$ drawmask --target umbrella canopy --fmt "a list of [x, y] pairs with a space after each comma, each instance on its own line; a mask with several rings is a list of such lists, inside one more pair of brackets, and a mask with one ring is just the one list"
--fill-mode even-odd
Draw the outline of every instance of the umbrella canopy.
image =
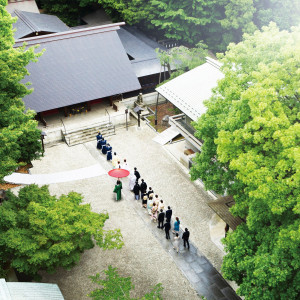
[[111, 170], [108, 172], [109, 176], [119, 178], [127, 177], [130, 173], [129, 171], [124, 169], [118, 168], [119, 169], [115, 169]]

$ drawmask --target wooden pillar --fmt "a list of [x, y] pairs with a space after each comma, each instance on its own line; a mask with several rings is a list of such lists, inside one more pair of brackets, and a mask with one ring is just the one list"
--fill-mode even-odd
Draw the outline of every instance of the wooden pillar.
[[68, 107], [64, 107], [64, 116], [67, 117], [68, 117]]
[[91, 104], [89, 100], [87, 103], [87, 110], [90, 111], [91, 111]]
[[40, 118], [41, 121], [45, 127], [47, 127], [47, 123], [45, 119], [44, 120], [44, 116], [43, 112], [39, 112], [38, 114]]
[[110, 102], [110, 106], [113, 106], [113, 97], [111, 95], [109, 98]]

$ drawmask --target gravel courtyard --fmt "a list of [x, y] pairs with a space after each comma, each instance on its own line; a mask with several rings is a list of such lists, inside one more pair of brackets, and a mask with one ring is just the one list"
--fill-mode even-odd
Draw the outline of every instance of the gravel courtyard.
[[[172, 255], [166, 253], [149, 228], [148, 224], [139, 215], [136, 210], [141, 210], [141, 204], [134, 201], [133, 196], [128, 191], [128, 179], [123, 179], [123, 199], [119, 202], [114, 202], [113, 188], [116, 180], [106, 175], [97, 177], [65, 183], [53, 184], [49, 186], [51, 193], [58, 195], [67, 193], [73, 190], [83, 194], [85, 203], [90, 203], [94, 212], [108, 211], [110, 217], [106, 224], [106, 228], [120, 228], [126, 245], [120, 250], [114, 250], [104, 251], [98, 247], [85, 252], [79, 264], [70, 271], [60, 270], [54, 274], [43, 274], [43, 282], [52, 282], [58, 284], [66, 300], [77, 299], [88, 299], [87, 294], [96, 287], [90, 281], [87, 275], [92, 275], [105, 269], [110, 265], [117, 267], [121, 275], [131, 276], [136, 288], [132, 296], [141, 296], [149, 287], [158, 283], [162, 283], [164, 288], [163, 295], [164, 299], [200, 299], [186, 278], [177, 267], [172, 259]], [[209, 230], [209, 222], [213, 213], [206, 203], [212, 200], [208, 194], [196, 183], [191, 182], [187, 171], [160, 145], [151, 140], [157, 134], [144, 124], [140, 131], [134, 126], [127, 130], [122, 128], [116, 130], [116, 135], [108, 137], [108, 141], [121, 158], [126, 158], [131, 168], [136, 167], [149, 186], [162, 197], [166, 205], [170, 205], [173, 210], [173, 215], [180, 218], [182, 227], [188, 227], [191, 233], [191, 241], [199, 250], [213, 265], [219, 271], [223, 254], [210, 239]], [[97, 149], [96, 150], [96, 140], [72, 147], [62, 144], [46, 148], [45, 156], [41, 159], [33, 162], [32, 174], [52, 173], [83, 168], [99, 163], [107, 171], [111, 169], [111, 165]]]

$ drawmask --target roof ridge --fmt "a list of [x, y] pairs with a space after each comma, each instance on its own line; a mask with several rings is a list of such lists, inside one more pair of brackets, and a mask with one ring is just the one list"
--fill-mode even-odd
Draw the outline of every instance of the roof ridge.
[[222, 63], [221, 63], [218, 61], [210, 57], [206, 57], [206, 62], [216, 68], [219, 69], [222, 67]]
[[44, 35], [26, 38], [24, 38], [16, 40], [14, 47], [17, 47], [25, 42], [29, 43], [30, 45], [37, 44], [45, 42], [53, 41], [70, 38], [75, 38], [84, 35], [81, 33], [85, 33], [85, 35], [96, 34], [101, 32], [114, 31], [118, 30], [120, 26], [125, 24], [125, 22], [118, 22], [120, 23], [115, 23], [98, 26], [91, 27], [80, 29], [75, 30], [71, 30], [55, 33]]
[[32, 31], [37, 32], [39, 31], [39, 28], [26, 17], [23, 13], [23, 12], [17, 9], [15, 9], [15, 13], [18, 17], [20, 19], [26, 24], [24, 25], [27, 25]]

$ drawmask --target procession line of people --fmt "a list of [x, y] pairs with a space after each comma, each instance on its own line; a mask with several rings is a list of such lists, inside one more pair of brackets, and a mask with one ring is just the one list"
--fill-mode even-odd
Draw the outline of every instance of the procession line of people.
[[[138, 172], [137, 168], [134, 168], [134, 172], [130, 174], [129, 182], [129, 186], [130, 190], [134, 193], [134, 200], [142, 200], [142, 207], [146, 209], [151, 218], [153, 222], [158, 222], [157, 228], [161, 229], [165, 231], [166, 239], [170, 239], [171, 221], [172, 214], [172, 210], [169, 205], [166, 210], [163, 200], [159, 198], [158, 194], [155, 194], [153, 188], [148, 186], [144, 179], [142, 179], [139, 172]], [[179, 235], [180, 225], [180, 221], [178, 217], [176, 217], [173, 227], [173, 231], [174, 236], [173, 241], [173, 249], [179, 252], [180, 239]], [[184, 243], [184, 247], [190, 249], [189, 240], [190, 233], [186, 227], [182, 237]], [[139, 179], [141, 178], [141, 182], [139, 185]]]
[[[157, 228], [161, 229], [165, 231], [166, 239], [170, 239], [172, 210], [169, 205], [165, 210], [165, 205], [163, 200], [159, 198], [158, 194], [154, 194], [152, 187], [148, 187], [144, 179], [141, 179], [141, 184], [138, 183], [141, 177], [136, 167], [134, 169], [132, 173], [125, 158], [122, 163], [120, 158], [115, 151], [112, 157], [112, 148], [103, 137], [99, 131], [96, 137], [97, 141], [97, 149], [101, 150], [103, 154], [107, 156], [107, 161], [111, 161], [113, 169], [117, 168], [124, 169], [130, 172], [129, 183], [129, 188], [134, 194], [134, 200], [142, 200], [142, 207], [146, 209], [153, 222], [157, 222], [158, 224]], [[173, 227], [173, 231], [174, 236], [173, 241], [173, 247], [178, 254], [179, 250], [180, 240], [179, 234], [180, 228], [180, 221], [178, 217], [176, 217]], [[118, 178], [113, 192], [116, 193], [116, 199], [117, 201], [121, 200], [122, 183]], [[186, 227], [182, 237], [184, 243], [184, 247], [190, 249], [189, 240], [190, 233]]]

